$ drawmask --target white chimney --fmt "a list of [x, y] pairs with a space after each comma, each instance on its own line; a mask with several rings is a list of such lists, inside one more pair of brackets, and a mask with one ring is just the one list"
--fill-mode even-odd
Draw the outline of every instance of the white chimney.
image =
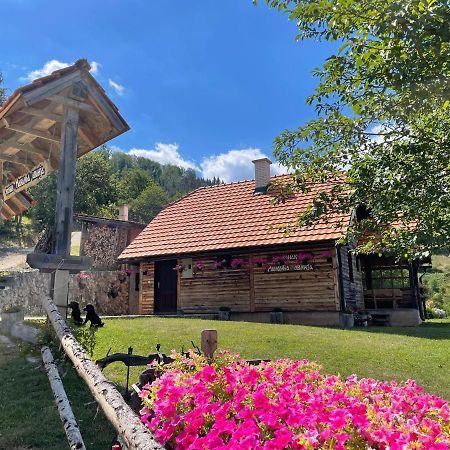
[[255, 168], [255, 189], [254, 194], [261, 194], [265, 193], [270, 182], [270, 169], [271, 161], [267, 158], [261, 158], [253, 161]]
[[118, 205], [119, 215], [119, 220], [126, 221], [128, 221], [128, 217], [129, 205], [127, 204], [120, 204], [122, 205]]

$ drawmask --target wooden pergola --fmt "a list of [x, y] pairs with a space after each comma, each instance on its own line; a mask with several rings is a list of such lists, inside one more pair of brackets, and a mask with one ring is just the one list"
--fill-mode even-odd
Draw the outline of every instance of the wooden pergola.
[[58, 168], [57, 194], [54, 235], [51, 254], [30, 253], [26, 260], [30, 266], [53, 274], [51, 295], [63, 314], [66, 314], [69, 274], [90, 268], [91, 258], [70, 256], [76, 159], [128, 130], [128, 126], [116, 107], [89, 71], [91, 65], [83, 58], [73, 65], [55, 72], [18, 89], [12, 94], [0, 110], [0, 220], [8, 219], [28, 209], [34, 201], [25, 190], [38, 183], [50, 173]]

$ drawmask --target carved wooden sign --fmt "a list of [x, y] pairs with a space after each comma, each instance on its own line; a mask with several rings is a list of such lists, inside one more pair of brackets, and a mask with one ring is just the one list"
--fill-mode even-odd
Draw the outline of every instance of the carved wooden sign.
[[273, 265], [268, 267], [266, 271], [268, 273], [292, 272], [305, 271], [314, 271], [315, 269], [313, 265], [311, 264], [293, 264], [291, 265], [283, 264], [281, 265]]
[[51, 172], [51, 167], [48, 161], [44, 161], [39, 164], [23, 175], [19, 177], [12, 182], [6, 185], [3, 190], [3, 198], [6, 200], [10, 198], [17, 193], [21, 191], [29, 188], [37, 184]]
[[303, 271], [314, 271], [315, 269], [314, 265], [309, 262], [314, 256], [310, 253], [301, 253], [297, 254], [290, 254], [279, 256], [272, 257], [272, 263], [267, 267], [266, 272], [269, 273], [294, 272]]

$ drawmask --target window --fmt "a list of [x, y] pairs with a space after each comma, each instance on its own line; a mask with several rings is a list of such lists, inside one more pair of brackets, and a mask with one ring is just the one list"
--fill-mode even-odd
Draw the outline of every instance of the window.
[[367, 269], [363, 272], [362, 277], [364, 289], [395, 289], [410, 288], [410, 281], [409, 270], [405, 268], [387, 267], [389, 268], [376, 267], [378, 268]]

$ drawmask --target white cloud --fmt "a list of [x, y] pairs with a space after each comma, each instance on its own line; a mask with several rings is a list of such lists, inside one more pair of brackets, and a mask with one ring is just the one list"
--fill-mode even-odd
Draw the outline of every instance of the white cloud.
[[[22, 80], [32, 81], [39, 78], [49, 75], [53, 72], [69, 66], [74, 63], [67, 63], [54, 59], [46, 62], [41, 68], [30, 71], [25, 77], [21, 77]], [[95, 61], [90, 62], [91, 68], [90, 72], [95, 75], [103, 65]]]
[[169, 144], [157, 143], [154, 149], [146, 150], [148, 149], [138, 149], [134, 148], [127, 152], [131, 155], [147, 158], [153, 160], [162, 164], [170, 164], [178, 166], [187, 169], [191, 169], [198, 170], [198, 169], [194, 162], [183, 159], [178, 150], [179, 148], [177, 144]]
[[124, 86], [121, 85], [117, 83], [110, 79], [109, 80], [109, 84], [119, 96], [121, 96], [123, 95], [125, 90]]
[[[226, 182], [236, 181], [254, 178], [254, 166], [251, 162], [256, 159], [267, 157], [259, 148], [247, 148], [238, 150], [234, 149], [227, 152], [205, 158], [200, 165], [202, 176], [210, 179], [214, 177], [218, 177], [222, 180]], [[283, 174], [288, 171], [277, 163], [271, 165], [271, 175], [277, 175]]]
[[31, 71], [23, 78], [32, 81], [35, 79], [43, 77], [49, 75], [53, 72], [69, 66], [70, 64], [53, 59], [54, 60], [47, 61], [44, 66], [38, 69]]
[[[169, 164], [178, 166], [187, 169], [195, 169], [202, 177], [210, 179], [217, 177], [225, 182], [229, 182], [254, 179], [254, 166], [252, 161], [256, 159], [267, 157], [259, 148], [234, 149], [217, 155], [212, 155], [206, 158], [198, 165], [194, 162], [183, 158], [179, 151], [179, 146], [176, 144], [169, 144], [157, 143], [153, 149], [143, 149], [133, 148], [129, 150], [128, 154], [153, 160], [162, 164]], [[274, 162], [271, 166], [271, 175], [279, 175], [289, 173], [286, 168]], [[118, 147], [113, 146], [111, 151], [124, 151]]]
[[96, 75], [99, 71], [99, 70], [102, 66], [103, 65], [95, 61], [91, 61], [93, 62], [90, 62], [91, 68], [90, 72], [94, 75]]

